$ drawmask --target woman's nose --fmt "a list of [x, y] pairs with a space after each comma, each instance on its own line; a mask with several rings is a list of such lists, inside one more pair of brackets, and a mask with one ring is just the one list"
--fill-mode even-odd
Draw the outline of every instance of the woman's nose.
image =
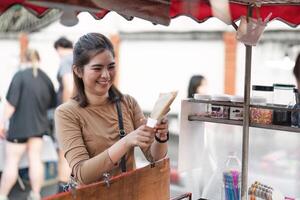
[[102, 75], [102, 77], [109, 78], [110, 78], [109, 72], [107, 68], [105, 68], [107, 67], [103, 68]]

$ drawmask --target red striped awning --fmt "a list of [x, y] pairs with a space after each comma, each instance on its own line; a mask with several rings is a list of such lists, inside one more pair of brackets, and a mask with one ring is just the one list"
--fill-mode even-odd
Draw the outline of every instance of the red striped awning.
[[[190, 17], [198, 22], [202, 22], [213, 16], [211, 6], [208, 0], [161, 0], [157, 1], [141, 0], [129, 0], [125, 1], [111, 0], [36, 0], [1, 0], [0, 5], [0, 15], [12, 6], [18, 4], [23, 6], [37, 16], [42, 17], [48, 10], [53, 8], [64, 9], [72, 9], [78, 13], [82, 11], [88, 11], [97, 19], [102, 19], [109, 11], [115, 11], [128, 19], [135, 17], [139, 17], [157, 23], [168, 25], [169, 21], [173, 18], [184, 15]], [[272, 13], [271, 20], [274, 19], [280, 20], [294, 27], [300, 24], [300, 0], [256, 0], [259, 6], [258, 8], [260, 15], [263, 19], [270, 13]], [[229, 0], [230, 14], [233, 21], [237, 20], [242, 16], [247, 14], [247, 6], [254, 0]], [[252, 16], [256, 17], [256, 13], [254, 11]], [[95, 2], [99, 2], [100, 8]]]

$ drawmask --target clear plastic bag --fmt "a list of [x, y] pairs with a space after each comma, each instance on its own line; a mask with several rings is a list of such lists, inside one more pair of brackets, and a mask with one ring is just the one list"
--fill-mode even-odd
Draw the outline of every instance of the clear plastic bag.
[[264, 21], [263, 21], [261, 17], [258, 17], [257, 19], [250, 17], [248, 19], [244, 16], [241, 17], [241, 19], [237, 32], [237, 40], [247, 45], [255, 46], [258, 42], [262, 34], [263, 33], [268, 21], [272, 14], [271, 12]]

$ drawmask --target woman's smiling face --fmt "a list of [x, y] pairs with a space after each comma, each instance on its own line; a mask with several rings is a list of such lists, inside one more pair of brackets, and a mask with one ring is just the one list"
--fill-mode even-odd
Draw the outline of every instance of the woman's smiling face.
[[92, 58], [89, 63], [84, 66], [84, 70], [82, 76], [82, 81], [83, 79], [85, 93], [99, 96], [108, 95], [108, 91], [112, 84], [115, 78], [116, 71], [115, 60], [112, 54], [109, 50], [105, 50]]

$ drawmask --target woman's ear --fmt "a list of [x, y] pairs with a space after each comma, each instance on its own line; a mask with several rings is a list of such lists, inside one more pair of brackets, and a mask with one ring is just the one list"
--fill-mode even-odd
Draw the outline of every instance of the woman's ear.
[[74, 66], [72, 67], [75, 74], [77, 76], [80, 78], [82, 78], [82, 70], [78, 67], [76, 65], [72, 65]]

